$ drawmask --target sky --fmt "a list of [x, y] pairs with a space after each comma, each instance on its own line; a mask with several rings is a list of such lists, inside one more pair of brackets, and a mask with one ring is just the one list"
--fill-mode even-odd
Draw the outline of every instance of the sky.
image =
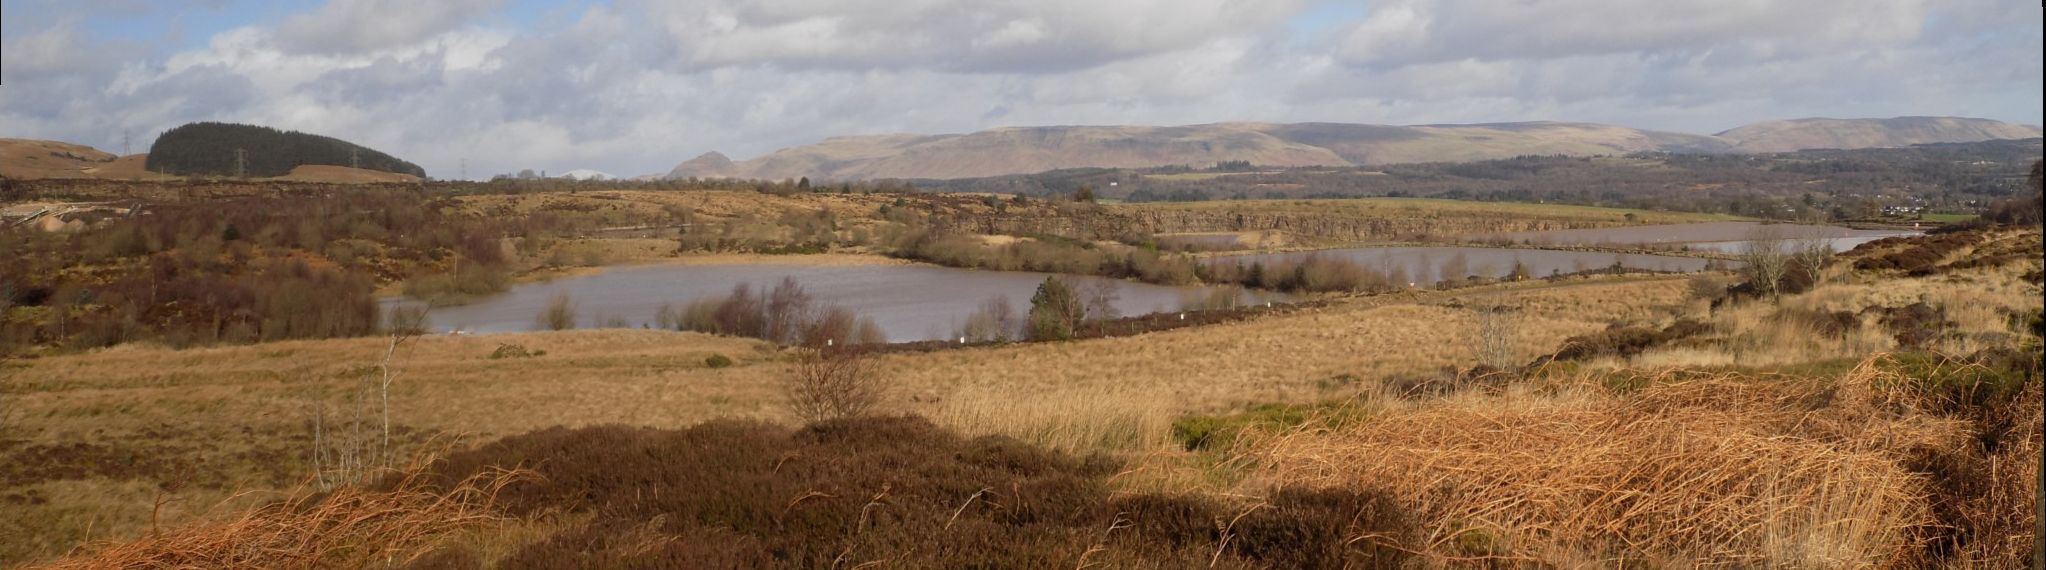
[[1173, 125], [1239, 121], [1422, 124], [1547, 120], [1596, 122], [1707, 135], [1754, 121], [1806, 117], [1969, 116], [2040, 125], [2042, 102], [2042, 8], [2024, 0], [692, 0], [0, 0], [0, 137], [64, 140], [114, 151], [144, 152], [158, 132], [201, 119], [259, 124], [344, 138], [421, 164], [432, 176], [481, 178], [528, 168], [556, 172], [587, 168], [626, 176], [659, 173], [708, 150], [743, 159], [840, 135], [965, 132], [1003, 126], [1105, 124]]

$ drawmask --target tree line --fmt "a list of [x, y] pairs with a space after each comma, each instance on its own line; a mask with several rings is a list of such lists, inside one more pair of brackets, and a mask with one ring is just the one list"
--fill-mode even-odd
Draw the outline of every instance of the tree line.
[[297, 166], [316, 165], [351, 167], [424, 177], [426, 173], [420, 166], [378, 151], [335, 138], [254, 125], [208, 122], [181, 125], [164, 133], [151, 145], [145, 165], [149, 171], [184, 176], [224, 176], [273, 177], [287, 175]]

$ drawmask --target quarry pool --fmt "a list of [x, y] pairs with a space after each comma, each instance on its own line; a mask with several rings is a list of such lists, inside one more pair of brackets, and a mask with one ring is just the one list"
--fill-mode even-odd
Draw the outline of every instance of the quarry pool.
[[[584, 328], [621, 324], [633, 328], [651, 326], [661, 304], [683, 305], [693, 300], [728, 295], [736, 285], [750, 284], [757, 290], [774, 287], [784, 276], [798, 280], [819, 306], [838, 305], [874, 320], [891, 342], [950, 338], [963, 321], [993, 295], [1003, 297], [1019, 317], [1028, 311], [1030, 298], [1048, 274], [1039, 273], [968, 270], [924, 265], [837, 265], [823, 266], [774, 264], [692, 265], [664, 264], [614, 268], [591, 274], [517, 285], [506, 292], [465, 305], [435, 309], [428, 314], [429, 331], [487, 333], [540, 330], [538, 316], [556, 295], [567, 294], [576, 305], [578, 326]], [[1213, 293], [1216, 288], [1196, 286], [1173, 287], [1094, 277], [1069, 275], [1064, 278], [1082, 292], [1105, 287], [1115, 291], [1114, 306], [1125, 316], [1180, 310], [1183, 304]], [[1249, 304], [1291, 297], [1246, 290], [1239, 294], [1239, 302]], [[386, 307], [408, 301], [385, 299]]]

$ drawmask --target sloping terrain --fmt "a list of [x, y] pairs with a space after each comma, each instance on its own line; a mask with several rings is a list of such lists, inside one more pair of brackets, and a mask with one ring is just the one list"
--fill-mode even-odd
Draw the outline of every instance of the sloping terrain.
[[417, 165], [360, 145], [331, 137], [253, 125], [201, 122], [183, 125], [164, 132], [151, 146], [147, 164], [149, 171], [191, 175], [275, 177], [288, 175], [294, 168], [310, 165], [344, 166], [424, 177], [426, 172]]
[[2040, 128], [1990, 120], [1952, 117], [1898, 117], [1886, 119], [1839, 119], [1817, 118], [1762, 122], [1744, 126], [1720, 133], [1719, 137], [1733, 142], [1735, 150], [1741, 152], [1788, 152], [1806, 149], [1902, 147], [1917, 144], [1971, 142], [1987, 140], [2033, 138], [2041, 135]]
[[0, 140], [0, 176], [15, 178], [87, 178], [91, 170], [112, 165], [120, 157], [88, 146], [53, 141], [9, 138]]
[[1585, 123], [1540, 122], [1401, 126], [1331, 123], [1225, 123], [1173, 127], [1101, 126], [1008, 127], [955, 135], [888, 135], [833, 137], [820, 143], [784, 149], [751, 160], [735, 161], [714, 151], [677, 165], [669, 174], [672, 178], [707, 177], [785, 179], [970, 178], [1077, 168], [1135, 168], [1240, 162], [1263, 166], [1365, 166], [1406, 163], [1476, 161], [1530, 155], [1596, 155], [1654, 151], [1701, 153], [1790, 151], [1806, 148], [1859, 148], [2038, 137], [2038, 128], [1980, 119], [1905, 117], [1892, 119], [1808, 119], [1759, 123], [1708, 136]]
[[[151, 171], [146, 168], [147, 154], [119, 156], [87, 146], [55, 141], [24, 139], [0, 139], [0, 177], [19, 179], [177, 180], [184, 177]], [[382, 183], [419, 181], [419, 177], [413, 175], [328, 165], [300, 165], [281, 176], [258, 179], [263, 180], [326, 183]]]

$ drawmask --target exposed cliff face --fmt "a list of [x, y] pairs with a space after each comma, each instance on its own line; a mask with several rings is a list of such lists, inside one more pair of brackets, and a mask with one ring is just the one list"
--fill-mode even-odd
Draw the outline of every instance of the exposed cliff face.
[[895, 135], [839, 137], [738, 162], [713, 152], [678, 165], [669, 176], [786, 179], [962, 178], [1032, 173], [1065, 168], [1136, 168], [1172, 165], [1204, 166], [1237, 160], [1263, 166], [1361, 166], [1416, 162], [1485, 160], [1525, 155], [1589, 155], [1655, 151], [1684, 152], [1768, 152], [1818, 147], [1855, 148], [2040, 136], [2036, 128], [1978, 119], [1910, 117], [1894, 119], [1846, 120], [1815, 119], [1761, 123], [1710, 136], [1654, 131], [1607, 125], [1551, 122], [1400, 126], [1329, 123], [1228, 123], [1173, 127], [1113, 126], [1063, 126], [1002, 128], [957, 135]]

